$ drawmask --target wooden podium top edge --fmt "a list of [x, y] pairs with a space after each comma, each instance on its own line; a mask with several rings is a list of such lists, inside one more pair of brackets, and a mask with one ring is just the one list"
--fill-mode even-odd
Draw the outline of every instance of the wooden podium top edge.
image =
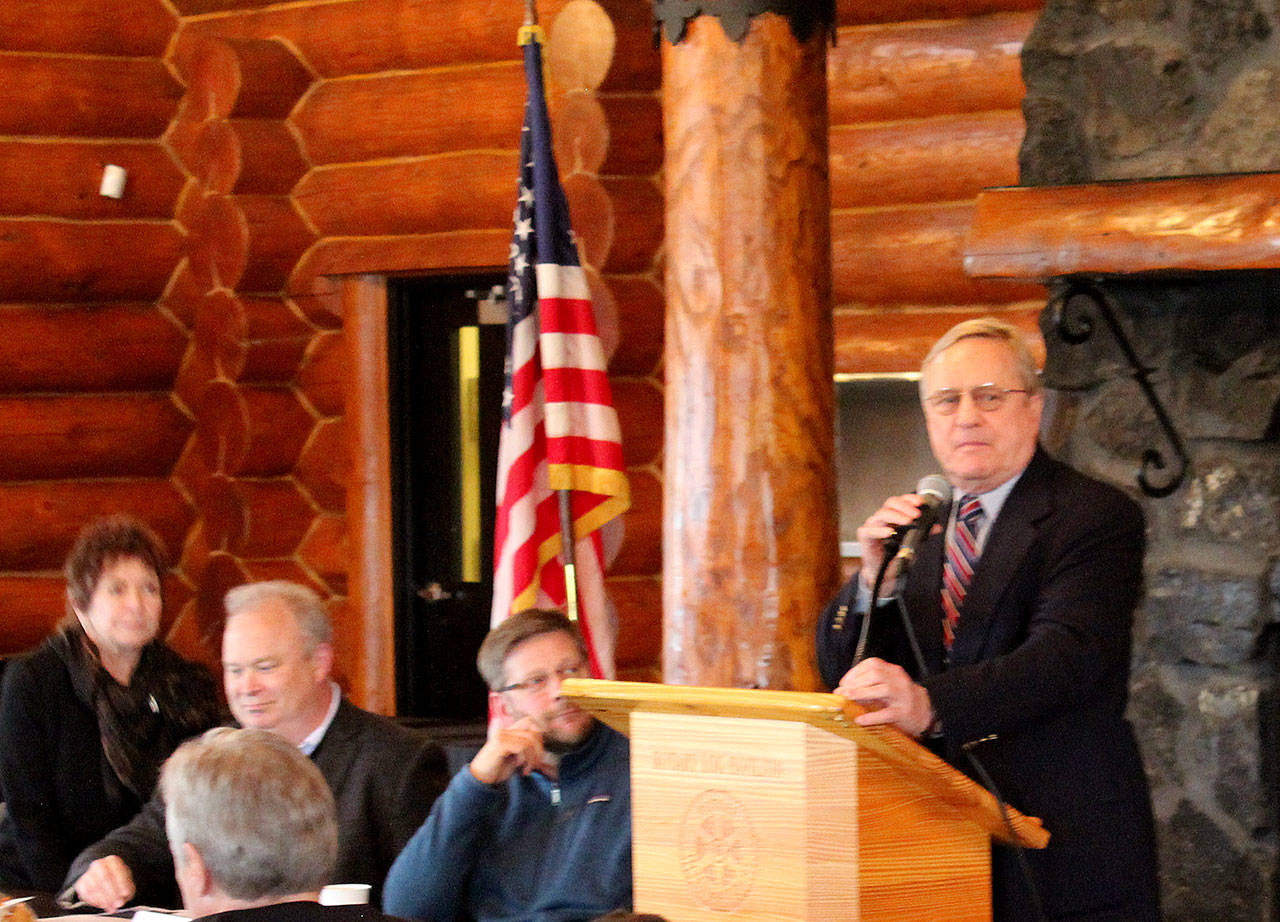
[[630, 735], [630, 716], [633, 711], [802, 722], [849, 739], [888, 762], [927, 791], [948, 804], [996, 839], [1025, 847], [1044, 848], [1050, 836], [1037, 818], [1028, 817], [1008, 806], [1006, 816], [992, 794], [908, 736], [891, 727], [860, 727], [853, 720], [866, 709], [835, 694], [753, 689], [663, 685], [652, 683], [570, 678], [562, 683], [561, 694], [619, 732]]

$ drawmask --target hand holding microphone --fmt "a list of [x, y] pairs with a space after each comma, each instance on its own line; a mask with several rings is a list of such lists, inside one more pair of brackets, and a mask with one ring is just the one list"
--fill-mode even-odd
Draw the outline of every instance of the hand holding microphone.
[[[915, 493], [891, 497], [857, 529], [857, 535], [862, 547], [862, 563], [861, 578], [865, 586], [870, 590], [887, 554], [902, 567], [909, 566], [920, 543], [932, 530], [951, 495], [950, 483], [941, 475], [930, 475], [919, 480]], [[885, 576], [886, 585], [896, 578], [897, 572], [891, 565]]]

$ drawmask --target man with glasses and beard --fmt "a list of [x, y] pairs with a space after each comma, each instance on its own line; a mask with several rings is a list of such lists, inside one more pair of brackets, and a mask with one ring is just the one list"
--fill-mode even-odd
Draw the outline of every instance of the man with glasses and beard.
[[478, 652], [477, 667], [488, 685], [492, 721], [488, 741], [435, 802], [430, 815], [391, 867], [384, 889], [384, 911], [404, 918], [444, 922], [467, 918], [480, 922], [508, 922], [519, 919], [541, 922], [585, 922], [612, 910], [632, 906], [629, 741], [559, 695], [562, 679], [588, 675], [587, 651], [574, 624], [557, 611], [529, 610], [513, 615], [489, 633]]

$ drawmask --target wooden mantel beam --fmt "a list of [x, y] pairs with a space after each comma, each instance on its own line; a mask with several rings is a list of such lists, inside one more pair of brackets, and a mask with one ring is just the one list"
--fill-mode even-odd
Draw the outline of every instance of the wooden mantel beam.
[[965, 253], [964, 268], [971, 277], [1037, 280], [1075, 274], [1115, 274], [1241, 270], [1280, 268], [1280, 173], [1184, 177], [1169, 179], [1106, 182], [1086, 185], [997, 188], [980, 193]]

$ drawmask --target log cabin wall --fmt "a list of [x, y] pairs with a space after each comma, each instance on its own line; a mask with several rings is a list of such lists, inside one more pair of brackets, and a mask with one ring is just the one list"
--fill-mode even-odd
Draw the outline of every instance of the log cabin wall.
[[[194, 430], [189, 414], [172, 392], [186, 344], [186, 331], [171, 313], [156, 305], [183, 253], [183, 234], [174, 217], [184, 177], [161, 141], [184, 91], [162, 60], [178, 19], [161, 0], [113, 0], [60, 4], [29, 0], [5, 0], [0, 9], [0, 360], [0, 655], [16, 652], [37, 643], [65, 612], [61, 564], [79, 528], [93, 515], [124, 511], [146, 518], [177, 557], [196, 516], [191, 497], [169, 476]], [[186, 609], [194, 585], [179, 568], [166, 582], [168, 618]], [[119, 200], [97, 194], [106, 163], [127, 170], [126, 194]]]
[[1042, 4], [1039, 0], [907, 0], [890, 4], [856, 0], [838, 0], [838, 40], [829, 57], [829, 76], [833, 273], [837, 375], [916, 371], [930, 344], [958, 320], [989, 313], [1000, 315], [1034, 335], [1046, 295], [1042, 286], [976, 280], [966, 276], [963, 264], [964, 240], [973, 220], [975, 195], [984, 187], [1018, 183], [1017, 155], [1024, 128], [1020, 106], [1024, 93], [1018, 54]]
[[[174, 0], [67, 0], [53, 15], [40, 0], [9, 0], [1, 7], [0, 194], [0, 351], [0, 499], [12, 538], [0, 543], [0, 603], [8, 615], [0, 653], [33, 644], [61, 612], [60, 559], [81, 521], [92, 512], [123, 508], [146, 515], [182, 557], [170, 590], [178, 647], [212, 659], [222, 588], [241, 579], [285, 576], [309, 583], [337, 602], [339, 621], [359, 634], [370, 626], [345, 608], [350, 565], [344, 408], [351, 382], [337, 275], [501, 268], [506, 259], [523, 86], [515, 40], [520, 5], [470, 0]], [[1014, 181], [1021, 129], [1018, 51], [1039, 7], [1037, 0], [911, 0], [891, 6], [841, 0], [838, 43], [830, 55], [831, 148], [837, 372], [912, 371], [930, 340], [958, 318], [995, 309], [1034, 330], [1042, 289], [968, 280], [959, 255], [978, 188]], [[609, 582], [621, 619], [619, 666], [624, 678], [659, 675], [662, 337], [659, 65], [648, 0], [542, 0], [549, 82], [560, 164], [606, 341], [635, 499]], [[120, 202], [93, 194], [104, 162], [126, 165], [131, 184]], [[356, 682], [356, 700], [387, 709], [386, 691]]]
[[[169, 138], [192, 183], [179, 215], [188, 232], [189, 261], [165, 299], [193, 330], [177, 389], [196, 417], [196, 433], [176, 472], [200, 508], [186, 562], [201, 573], [195, 619], [206, 637], [216, 635], [220, 592], [243, 579], [282, 575], [309, 583], [334, 600], [340, 671], [355, 700], [380, 710], [392, 709], [394, 685], [382, 669], [391, 613], [349, 603], [351, 566], [345, 408], [357, 394], [337, 277], [385, 273], [422, 274], [506, 267], [525, 86], [516, 37], [523, 10], [472, 0], [334, 0], [285, 4], [178, 0], [181, 22], [169, 57], [188, 90]], [[558, 157], [606, 345], [634, 502], [609, 578], [620, 620], [618, 671], [626, 678], [656, 677], [659, 614], [662, 300], [656, 265], [661, 243], [659, 68], [646, 1], [540, 3], [548, 39], [545, 54]]]

